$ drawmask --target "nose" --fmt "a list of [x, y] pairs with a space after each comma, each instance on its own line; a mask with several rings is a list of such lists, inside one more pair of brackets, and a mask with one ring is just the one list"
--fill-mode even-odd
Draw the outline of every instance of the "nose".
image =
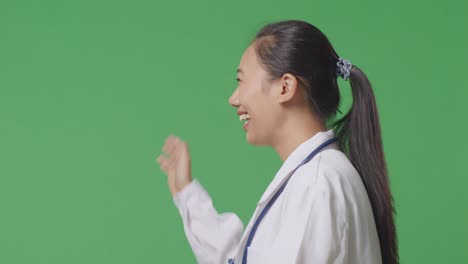
[[234, 107], [239, 107], [240, 103], [240, 101], [238, 97], [237, 88], [230, 97], [228, 101], [230, 105], [232, 105]]

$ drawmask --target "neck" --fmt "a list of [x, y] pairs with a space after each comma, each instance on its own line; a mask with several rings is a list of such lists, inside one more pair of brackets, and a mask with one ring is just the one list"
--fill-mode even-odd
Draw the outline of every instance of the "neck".
[[292, 152], [301, 144], [319, 132], [326, 131], [326, 127], [324, 123], [316, 120], [309, 115], [303, 115], [301, 116], [296, 116], [296, 118], [291, 118], [281, 127], [283, 128], [276, 136], [272, 146], [278, 154], [283, 162], [287, 159]]

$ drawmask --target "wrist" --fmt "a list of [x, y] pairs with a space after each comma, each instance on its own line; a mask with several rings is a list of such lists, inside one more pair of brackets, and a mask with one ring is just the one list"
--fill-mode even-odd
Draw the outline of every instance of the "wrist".
[[190, 176], [190, 178], [184, 181], [179, 184], [178, 185], [174, 193], [173, 194], [174, 197], [175, 195], [183, 190], [192, 183], [193, 180]]

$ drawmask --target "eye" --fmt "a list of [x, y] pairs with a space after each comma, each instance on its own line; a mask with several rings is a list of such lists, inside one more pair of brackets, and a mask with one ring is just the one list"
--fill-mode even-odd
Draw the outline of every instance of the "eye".
[[238, 82], [242, 81], [238, 78], [234, 79]]

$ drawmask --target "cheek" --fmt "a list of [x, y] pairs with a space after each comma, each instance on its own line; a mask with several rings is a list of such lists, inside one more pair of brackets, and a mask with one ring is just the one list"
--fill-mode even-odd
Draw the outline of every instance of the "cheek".
[[254, 89], [247, 85], [246, 85], [242, 87], [241, 88], [239, 91], [240, 95], [244, 100], [245, 101], [251, 100], [253, 98], [251, 97], [255, 97], [256, 93]]
[[239, 91], [242, 99], [241, 103], [245, 105], [246, 109], [252, 116], [252, 118], [256, 118], [262, 119], [268, 117], [269, 113], [268, 112], [271, 107], [269, 99], [264, 93], [261, 89], [261, 84], [256, 84], [248, 87], [244, 87], [245, 89]]
[[254, 104], [251, 108], [251, 115], [253, 119], [254, 123], [259, 124], [267, 129], [268, 129], [269, 125], [270, 127], [272, 115], [271, 110], [271, 105], [263, 98], [255, 101], [254, 100]]

